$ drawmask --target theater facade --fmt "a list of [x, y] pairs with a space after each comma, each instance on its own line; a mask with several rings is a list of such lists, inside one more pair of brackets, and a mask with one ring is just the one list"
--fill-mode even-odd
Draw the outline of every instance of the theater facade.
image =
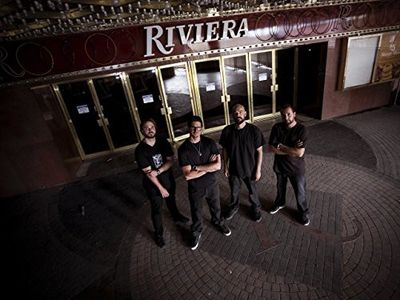
[[[158, 122], [160, 132], [175, 144], [188, 136], [185, 122], [192, 113], [203, 117], [206, 134], [218, 131], [231, 122], [231, 109], [237, 102], [247, 106], [249, 121], [254, 122], [277, 117], [280, 105], [290, 103], [296, 106], [299, 113], [317, 119], [328, 119], [395, 103], [399, 88], [400, 64], [400, 2], [392, 0], [378, 1], [349, 0], [339, 1], [253, 1], [244, 3], [236, 1], [201, 1], [190, 1], [143, 1], [109, 1], [109, 6], [92, 5], [97, 1], [83, 1], [73, 10], [76, 0], [66, 8], [64, 1], [57, 1], [69, 16], [46, 28], [11, 33], [1, 36], [0, 53], [1, 126], [1, 196], [9, 196], [75, 180], [76, 167], [86, 161], [134, 149], [141, 137], [139, 127], [140, 121], [151, 116]], [[12, 22], [6, 17], [3, 25]]]

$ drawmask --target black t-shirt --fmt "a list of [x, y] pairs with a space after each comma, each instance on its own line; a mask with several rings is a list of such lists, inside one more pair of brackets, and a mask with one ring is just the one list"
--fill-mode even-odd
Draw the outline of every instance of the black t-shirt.
[[[200, 142], [195, 144], [191, 143], [189, 139], [185, 140], [179, 148], [178, 151], [178, 159], [180, 167], [183, 167], [188, 165], [192, 166], [196, 165], [197, 166], [207, 164], [210, 162], [210, 158], [213, 154], [218, 155], [219, 153], [216, 142], [211, 139], [205, 136], [201, 136]], [[189, 188], [203, 188], [208, 186], [214, 183], [216, 179], [215, 172], [209, 172], [204, 175], [198, 178], [192, 179], [188, 181]]]
[[[152, 147], [143, 141], [140, 142], [135, 151], [135, 156], [138, 166], [142, 169], [146, 168], [150, 166], [152, 170], [156, 170], [162, 166], [166, 162], [166, 158], [175, 155], [170, 144], [166, 139], [161, 137], [157, 137], [154, 145]], [[174, 186], [174, 180], [173, 175], [170, 169], [157, 176], [158, 179], [165, 189], [169, 190]], [[148, 177], [144, 173], [143, 182], [144, 186], [149, 193], [159, 192], [157, 187], [152, 183]]]
[[[284, 123], [279, 123], [272, 126], [271, 133], [269, 139], [269, 144], [275, 147], [280, 143], [289, 147], [297, 147], [298, 141], [302, 142], [301, 148], [305, 148], [307, 141], [307, 134], [305, 126], [299, 123], [297, 123], [293, 128], [287, 128]], [[287, 155], [280, 155], [276, 154], [274, 162], [274, 171], [278, 173], [282, 173], [290, 175], [301, 175], [305, 173], [305, 168], [304, 155], [301, 157], [295, 157]]]
[[248, 177], [252, 178], [255, 175], [256, 167], [257, 149], [265, 144], [265, 139], [260, 129], [254, 125], [246, 122], [246, 125], [241, 129], [236, 129], [236, 124], [229, 125], [224, 128], [221, 134], [219, 142], [226, 150], [229, 157], [229, 173], [232, 175], [239, 176], [243, 178]]

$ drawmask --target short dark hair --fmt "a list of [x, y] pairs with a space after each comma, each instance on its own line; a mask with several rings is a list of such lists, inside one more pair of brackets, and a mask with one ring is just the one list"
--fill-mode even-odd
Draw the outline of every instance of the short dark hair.
[[191, 127], [193, 122], [200, 122], [201, 124], [201, 126], [203, 126], [203, 122], [200, 116], [194, 115], [190, 117], [187, 123], [188, 128], [190, 128]]
[[296, 111], [295, 107], [290, 104], [285, 104], [280, 108], [280, 112], [281, 111], [288, 108], [292, 109], [293, 112], [297, 112]]
[[140, 124], [140, 130], [143, 130], [144, 125], [148, 122], [154, 123], [153, 124], [157, 130], [157, 125], [154, 119], [152, 118], [147, 118], [143, 120]]
[[232, 108], [232, 111], [234, 111], [239, 107], [243, 107], [244, 110], [246, 110], [246, 108], [243, 104], [239, 103], [235, 104]]

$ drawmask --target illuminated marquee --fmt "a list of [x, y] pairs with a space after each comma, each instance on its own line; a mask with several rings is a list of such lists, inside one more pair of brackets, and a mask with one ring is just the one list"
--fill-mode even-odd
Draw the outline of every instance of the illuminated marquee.
[[305, 41], [309, 39], [325, 39], [363, 34], [398, 30], [400, 26], [400, 0], [375, 1], [362, 0], [353, 3], [288, 9], [274, 9], [240, 14], [236, 14], [200, 19], [181, 20], [157, 24], [139, 24], [92, 32], [86, 32], [16, 41], [3, 41], [0, 46], [0, 85], [23, 80], [53, 80], [78, 74], [95, 74], [125, 67], [141, 66], [169, 56], [175, 59], [183, 59], [187, 56], [239, 49], [255, 45], [253, 49], [261, 47], [274, 47], [282, 41], [290, 42]]

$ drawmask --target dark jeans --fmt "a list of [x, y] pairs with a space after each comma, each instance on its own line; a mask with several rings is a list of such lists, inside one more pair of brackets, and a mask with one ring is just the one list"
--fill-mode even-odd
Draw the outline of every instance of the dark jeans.
[[170, 193], [170, 196], [167, 198], [163, 198], [159, 195], [153, 195], [149, 197], [151, 205], [151, 216], [156, 235], [163, 235], [162, 213], [162, 208], [163, 202], [166, 202], [168, 208], [173, 218], [175, 219], [175, 217], [179, 215], [179, 212], [177, 208], [176, 203], [175, 195]]
[[249, 200], [251, 204], [253, 212], [256, 212], [260, 210], [260, 203], [256, 186], [256, 181], [248, 177], [242, 178], [238, 176], [232, 175], [229, 178], [229, 183], [231, 191], [231, 202], [229, 206], [229, 210], [237, 210], [239, 207], [239, 201], [241, 185], [242, 181], [244, 182], [248, 190], [249, 194]]
[[191, 214], [192, 222], [191, 229], [193, 236], [197, 236], [201, 233], [203, 228], [202, 217], [202, 209], [203, 199], [205, 198], [208, 204], [209, 209], [211, 216], [211, 221], [214, 225], [218, 225], [222, 223], [221, 218], [220, 199], [220, 195], [218, 183], [214, 181], [214, 183], [206, 187], [202, 188], [190, 188], [190, 186], [188, 191], [191, 210]]
[[284, 174], [280, 173], [276, 173], [277, 179], [277, 196], [275, 202], [275, 206], [284, 206], [286, 202], [286, 190], [288, 178], [294, 190], [295, 197], [297, 202], [297, 208], [301, 216], [307, 216], [308, 218], [309, 211], [306, 199], [306, 182], [304, 174], [300, 175], [295, 175], [291, 176]]

